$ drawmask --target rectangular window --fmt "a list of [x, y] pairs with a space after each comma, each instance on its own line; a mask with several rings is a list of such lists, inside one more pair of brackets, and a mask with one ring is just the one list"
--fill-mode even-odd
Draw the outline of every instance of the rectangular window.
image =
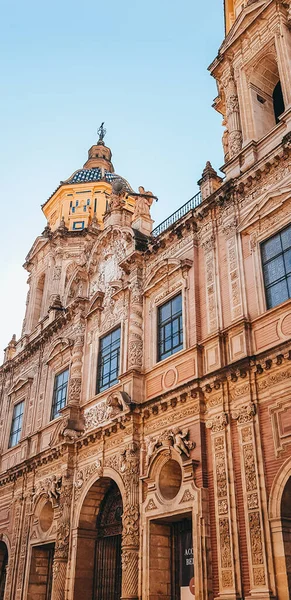
[[69, 368], [60, 373], [60, 374], [55, 376], [53, 396], [51, 415], [51, 420], [55, 419], [60, 415], [60, 411], [66, 404], [67, 392], [69, 372]]
[[121, 330], [120, 327], [100, 339], [100, 345], [98, 359], [97, 389], [97, 393], [99, 393], [115, 384], [118, 380], [120, 357], [120, 340]]
[[291, 297], [291, 226], [289, 226], [282, 231], [261, 244], [261, 251], [263, 270], [266, 298], [267, 308], [269, 309], [278, 305]]
[[11, 428], [10, 432], [9, 445], [9, 449], [15, 446], [19, 443], [21, 434], [23, 417], [24, 407], [24, 400], [15, 405], [14, 407]]
[[183, 335], [182, 312], [182, 295], [180, 294], [158, 308], [158, 362], [183, 349]]

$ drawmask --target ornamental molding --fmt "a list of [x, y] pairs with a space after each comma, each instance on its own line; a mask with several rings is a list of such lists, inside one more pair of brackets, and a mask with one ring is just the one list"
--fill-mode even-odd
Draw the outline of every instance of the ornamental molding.
[[110, 393], [106, 399], [102, 400], [92, 407], [84, 411], [85, 432], [91, 429], [102, 426], [109, 421], [130, 411], [134, 405], [126, 392], [120, 391]]
[[238, 423], [241, 424], [247, 423], [252, 421], [254, 416], [256, 415], [256, 407], [254, 403], [250, 403], [245, 405], [238, 408], [231, 413], [232, 419], [237, 420]]
[[211, 429], [213, 433], [220, 432], [224, 430], [228, 423], [228, 416], [226, 413], [222, 413], [206, 421], [206, 427], [207, 429]]

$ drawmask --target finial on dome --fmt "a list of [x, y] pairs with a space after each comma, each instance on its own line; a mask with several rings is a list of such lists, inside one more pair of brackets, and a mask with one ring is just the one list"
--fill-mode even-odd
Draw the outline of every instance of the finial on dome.
[[102, 122], [97, 132], [99, 136], [98, 143], [99, 145], [100, 141], [102, 143], [104, 143], [104, 138], [106, 134], [106, 130], [104, 126], [104, 122]]

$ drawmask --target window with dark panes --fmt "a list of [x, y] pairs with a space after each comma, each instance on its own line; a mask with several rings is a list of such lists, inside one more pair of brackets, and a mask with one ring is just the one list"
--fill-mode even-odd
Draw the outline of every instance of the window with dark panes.
[[19, 443], [21, 434], [23, 417], [24, 409], [24, 400], [15, 405], [13, 411], [12, 421], [10, 433], [9, 444], [9, 448], [13, 447]]
[[55, 376], [53, 396], [51, 415], [51, 420], [55, 419], [60, 415], [60, 411], [66, 404], [68, 383], [69, 369], [67, 369]]
[[97, 387], [97, 394], [117, 383], [118, 379], [120, 358], [120, 346], [121, 330], [120, 327], [100, 339], [100, 344], [98, 358]]
[[158, 361], [162, 360], [183, 349], [183, 335], [182, 312], [182, 295], [180, 294], [158, 308]]
[[267, 308], [269, 309], [278, 305], [291, 297], [291, 226], [288, 227], [261, 244], [261, 250], [263, 270], [266, 298]]

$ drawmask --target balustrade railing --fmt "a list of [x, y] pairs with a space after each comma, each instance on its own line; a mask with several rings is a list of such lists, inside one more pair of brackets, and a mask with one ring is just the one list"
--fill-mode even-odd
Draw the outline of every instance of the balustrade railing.
[[201, 204], [202, 200], [201, 193], [200, 191], [195, 195], [187, 202], [181, 207], [166, 219], [155, 228], [153, 229], [152, 234], [153, 237], [156, 237], [166, 230], [177, 221], [182, 217], [186, 215], [190, 210], [194, 209]]

